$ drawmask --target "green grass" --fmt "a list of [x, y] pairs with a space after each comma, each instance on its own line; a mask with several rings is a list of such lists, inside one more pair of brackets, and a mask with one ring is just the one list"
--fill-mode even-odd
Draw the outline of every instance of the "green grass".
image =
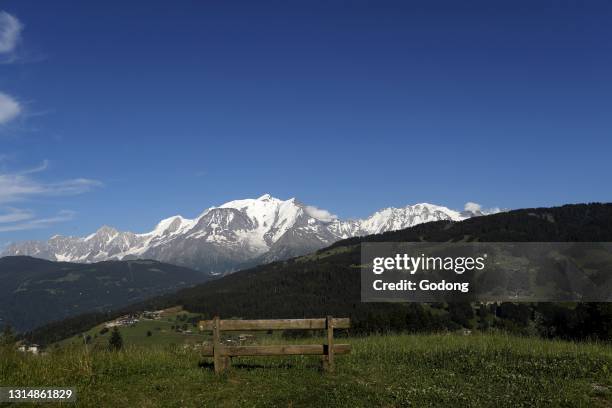
[[[126, 346], [141, 346], [193, 344], [206, 341], [210, 338], [210, 334], [199, 332], [198, 328], [188, 324], [188, 328], [193, 333], [183, 333], [175, 331], [172, 327], [177, 325], [182, 327], [185, 322], [184, 320], [177, 321], [176, 317], [180, 315], [188, 318], [198, 316], [195, 314], [178, 309], [175, 311], [164, 313], [163, 319], [157, 320], [141, 320], [134, 326], [118, 327]], [[100, 324], [82, 334], [77, 335], [59, 342], [59, 346], [82, 344], [84, 337], [89, 335], [91, 338], [91, 344], [93, 347], [106, 346], [112, 329], [103, 334], [100, 333], [105, 324]], [[151, 336], [147, 336], [147, 332], [151, 332]]]
[[[612, 406], [612, 350], [609, 345], [576, 343], [514, 337], [496, 334], [467, 336], [451, 335], [400, 335], [337, 339], [353, 344], [353, 354], [337, 357], [337, 369], [335, 374], [320, 373], [318, 358], [300, 356], [286, 357], [235, 358], [229, 374], [215, 376], [209, 365], [198, 366], [211, 360], [200, 358], [196, 351], [179, 347], [159, 346], [134, 346], [117, 353], [90, 349], [87, 353], [82, 346], [65, 347], [43, 356], [33, 356], [5, 350], [0, 359], [0, 384], [26, 386], [77, 386], [79, 406], [191, 407], [243, 407], [411, 407], [536, 407], [540, 406], [577, 407]], [[295, 340], [295, 342], [313, 342], [317, 339]]]

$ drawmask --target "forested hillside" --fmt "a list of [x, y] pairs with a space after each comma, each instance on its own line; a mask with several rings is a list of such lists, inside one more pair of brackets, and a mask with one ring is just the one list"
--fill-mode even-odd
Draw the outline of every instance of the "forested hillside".
[[23, 256], [0, 257], [0, 325], [8, 324], [21, 331], [30, 330], [35, 327], [57, 320], [94, 311], [109, 311], [162, 294], [174, 291], [206, 280], [208, 276], [198, 271], [150, 260], [118, 261], [108, 261], [91, 264], [82, 264], [63, 262], [55, 262]]

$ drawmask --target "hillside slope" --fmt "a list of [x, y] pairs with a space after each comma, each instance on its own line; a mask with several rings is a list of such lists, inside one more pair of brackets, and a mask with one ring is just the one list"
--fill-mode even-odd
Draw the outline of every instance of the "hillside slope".
[[53, 262], [35, 258], [20, 256], [0, 258], [0, 325], [9, 324], [18, 330], [29, 330], [39, 325], [88, 312], [114, 309], [158, 295], [203, 282], [208, 278], [205, 274], [190, 269], [148, 260], [130, 261], [109, 261], [92, 264], [78, 264], [62, 262]]

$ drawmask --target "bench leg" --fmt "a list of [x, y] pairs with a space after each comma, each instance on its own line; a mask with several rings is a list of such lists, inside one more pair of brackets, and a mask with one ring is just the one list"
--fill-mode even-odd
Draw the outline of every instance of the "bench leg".
[[227, 357], [222, 357], [221, 362], [222, 360], [223, 370], [224, 371], [226, 371], [230, 369], [231, 367], [231, 357], [229, 357], [225, 356]]
[[329, 364], [327, 355], [323, 355], [322, 357], [321, 355], [321, 370], [325, 372], [329, 372]]
[[213, 352], [214, 370], [217, 375], [223, 372], [225, 368], [225, 364], [224, 357], [221, 356], [220, 328], [219, 325], [219, 317], [215, 316], [213, 320]]
[[335, 365], [334, 362], [334, 342], [333, 333], [334, 329], [332, 316], [327, 316], [326, 322], [327, 330], [327, 347], [324, 346], [325, 352], [322, 361], [322, 369], [327, 372], [334, 372]]

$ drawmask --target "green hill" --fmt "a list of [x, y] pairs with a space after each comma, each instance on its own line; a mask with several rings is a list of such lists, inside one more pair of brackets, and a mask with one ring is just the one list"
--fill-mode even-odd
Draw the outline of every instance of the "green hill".
[[0, 257], [0, 325], [9, 324], [18, 330], [23, 331], [57, 320], [94, 311], [110, 311], [161, 294], [178, 290], [205, 281], [207, 276], [200, 272], [186, 268], [149, 260], [127, 261], [109, 261], [90, 264], [80, 264], [61, 262], [54, 262], [23, 256]]
[[[116, 325], [122, 337], [125, 346], [146, 346], [196, 344], [210, 339], [210, 334], [200, 332], [197, 328], [197, 322], [202, 319], [202, 315], [186, 312], [179, 307], [175, 307], [154, 313], [147, 313], [134, 315], [113, 320], [99, 324], [88, 330], [75, 336], [65, 339], [53, 345], [53, 347], [61, 346], [80, 345], [86, 344], [90, 347], [106, 348], [108, 341], [113, 327]], [[122, 319], [129, 322], [125, 324], [121, 324]], [[154, 318], [146, 317], [155, 314]]]

